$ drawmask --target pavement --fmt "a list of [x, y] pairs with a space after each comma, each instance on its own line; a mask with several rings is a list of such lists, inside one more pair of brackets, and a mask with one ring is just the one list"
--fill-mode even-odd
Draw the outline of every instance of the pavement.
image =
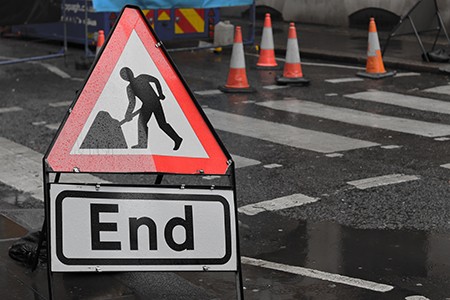
[[[26, 234], [38, 230], [43, 220], [43, 205], [37, 205], [22, 193], [0, 183], [0, 299], [48, 299], [47, 282], [47, 274], [45, 264], [40, 266], [33, 273], [28, 266], [12, 259], [8, 256], [8, 249]], [[169, 272], [149, 273], [139, 273], [127, 272], [112, 274], [58, 274], [54, 276], [56, 299], [214, 299], [213, 295]], [[350, 64], [365, 67], [366, 58], [368, 31], [361, 29], [340, 28], [308, 24], [296, 24], [300, 51], [302, 60], [317, 59]], [[392, 38], [382, 60], [388, 70], [401, 69], [405, 71], [420, 72], [446, 73], [450, 68], [448, 63], [434, 63], [422, 61], [422, 51], [414, 34]], [[287, 35], [289, 22], [273, 21], [273, 31], [276, 56], [282, 57], [286, 52]], [[9, 43], [0, 43], [0, 49], [3, 56], [26, 55], [15, 48], [22, 42], [15, 38], [10, 49], [6, 49]], [[422, 35], [425, 48], [431, 49], [435, 33]], [[262, 22], [258, 22], [255, 34], [255, 43], [259, 44], [261, 37]], [[436, 47], [448, 49], [448, 43], [442, 33]], [[382, 48], [389, 35], [388, 31], [378, 32]], [[28, 47], [33, 43], [27, 40]], [[39, 50], [46, 46], [39, 45]], [[81, 53], [79, 47], [75, 52]], [[171, 45], [167, 43], [169, 51]], [[54, 44], [49, 48], [55, 48]]]

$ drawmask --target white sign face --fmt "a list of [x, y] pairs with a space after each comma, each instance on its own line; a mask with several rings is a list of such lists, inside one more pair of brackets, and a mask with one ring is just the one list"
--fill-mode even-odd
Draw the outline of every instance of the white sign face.
[[[114, 69], [97, 101], [72, 150], [71, 154], [98, 155], [104, 154], [125, 155], [157, 155], [207, 158], [208, 156], [166, 82], [135, 31], [133, 31]], [[137, 115], [127, 122], [124, 118], [130, 104], [127, 89], [131, 82], [121, 78], [121, 71], [125, 66], [130, 70], [133, 77], [153, 77], [153, 81], [146, 81], [147, 89], [152, 89], [156, 96], [159, 91], [155, 82], [158, 83], [161, 93], [165, 96], [164, 100], [154, 99], [146, 99], [147, 102], [154, 101], [152, 106], [148, 105], [145, 110], [150, 118], [148, 122], [148, 133], [145, 147], [131, 148], [139, 143], [138, 138], [138, 122], [139, 118]], [[113, 148], [99, 148], [94, 145], [83, 147], [84, 143], [90, 139], [97, 139], [95, 128], [103, 124], [111, 126], [120, 121], [121, 130], [124, 136], [126, 146], [116, 145], [109, 145]], [[175, 133], [184, 139], [178, 149], [174, 151], [174, 143], [168, 130], [163, 128], [170, 126]], [[142, 100], [135, 100], [134, 111], [143, 110]], [[160, 124], [162, 117], [168, 123], [165, 127]], [[109, 117], [100, 118], [108, 113]], [[145, 91], [150, 95], [150, 91]], [[159, 106], [163, 108], [157, 110]], [[104, 135], [108, 133], [100, 132]]]
[[51, 205], [50, 209], [51, 223], [51, 270], [55, 272], [78, 271], [198, 271], [206, 270], [237, 271], [236, 230], [234, 195], [232, 190], [210, 189], [194, 189], [127, 187], [60, 184], [51, 184], [50, 191]]

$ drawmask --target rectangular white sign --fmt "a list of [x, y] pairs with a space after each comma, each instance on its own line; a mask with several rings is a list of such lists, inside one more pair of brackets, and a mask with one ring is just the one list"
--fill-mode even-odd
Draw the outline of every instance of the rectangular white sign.
[[132, 187], [61, 184], [51, 184], [50, 191], [51, 205], [50, 209], [51, 221], [51, 267], [53, 272], [76, 271], [198, 271], [206, 270], [221, 271], [237, 271], [236, 230], [234, 195], [233, 190], [223, 189], [185, 189], [161, 187]]

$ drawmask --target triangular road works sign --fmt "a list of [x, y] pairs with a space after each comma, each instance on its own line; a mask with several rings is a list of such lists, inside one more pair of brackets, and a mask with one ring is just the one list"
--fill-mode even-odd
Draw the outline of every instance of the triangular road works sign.
[[125, 6], [102, 51], [94, 64], [81, 92], [69, 111], [45, 157], [48, 170], [55, 172], [109, 173], [159, 173], [182, 174], [226, 174], [231, 158], [162, 45], [158, 40], [139, 8], [130, 6]]

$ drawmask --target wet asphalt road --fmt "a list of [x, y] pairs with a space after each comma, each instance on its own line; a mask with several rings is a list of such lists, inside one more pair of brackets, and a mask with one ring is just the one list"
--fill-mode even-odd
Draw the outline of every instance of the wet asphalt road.
[[[195, 95], [203, 108], [271, 122], [274, 128], [280, 124], [372, 142], [379, 145], [359, 149], [322, 153], [231, 132], [225, 128], [216, 130], [229, 152], [238, 156], [253, 159], [259, 163], [236, 170], [238, 207], [292, 195], [303, 194], [318, 200], [313, 203], [255, 215], [239, 214], [241, 254], [244, 258], [243, 273], [246, 299], [426, 299], [448, 299], [450, 295], [448, 251], [450, 247], [450, 170], [441, 166], [450, 163], [449, 141], [367, 126], [294, 112], [278, 110], [257, 104], [269, 101], [301, 100], [394, 117], [450, 126], [450, 113], [434, 112], [369, 101], [361, 101], [343, 96], [372, 90], [418, 96], [450, 103], [449, 95], [425, 92], [429, 88], [448, 85], [449, 77], [443, 74], [420, 74], [373, 81], [369, 80], [331, 83], [324, 80], [354, 77], [357, 69], [315, 64], [320, 62], [304, 61], [303, 74], [311, 80], [311, 86], [280, 89], [263, 88], [274, 84], [274, 76], [281, 71], [258, 71], [253, 68], [257, 58], [249, 55], [246, 59], [249, 82], [258, 92], [253, 94], [233, 94]], [[45, 62], [66, 71], [71, 78], [63, 78], [37, 62], [0, 67], [0, 96], [2, 108], [19, 106], [23, 110], [0, 114], [0, 136], [41, 153], [45, 152], [55, 133], [48, 125], [59, 124], [68, 106], [49, 106], [50, 103], [72, 101], [87, 71], [73, 69], [73, 61], [54, 60]], [[201, 51], [173, 53], [172, 57], [193, 92], [214, 90], [226, 82], [230, 53], [215, 54]], [[234, 279], [232, 274], [176, 273], [220, 299], [233, 299]], [[417, 180], [363, 189], [356, 188], [347, 182], [391, 174], [415, 175]], [[43, 208], [41, 203], [3, 187], [3, 211], [15, 208]], [[256, 259], [281, 264], [282, 270], [254, 266], [247, 259]], [[148, 177], [140, 176], [123, 179], [116, 176], [98, 175], [111, 181], [148, 182]], [[299, 275], [296, 267], [325, 272], [325, 277]], [[358, 279], [381, 285], [387, 290], [378, 291], [359, 285]], [[217, 183], [218, 179], [181, 179], [207, 185]], [[355, 280], [339, 281], [331, 274], [339, 274]], [[168, 184], [181, 180], [168, 176], [163, 183]], [[322, 144], [332, 143], [323, 139]]]

